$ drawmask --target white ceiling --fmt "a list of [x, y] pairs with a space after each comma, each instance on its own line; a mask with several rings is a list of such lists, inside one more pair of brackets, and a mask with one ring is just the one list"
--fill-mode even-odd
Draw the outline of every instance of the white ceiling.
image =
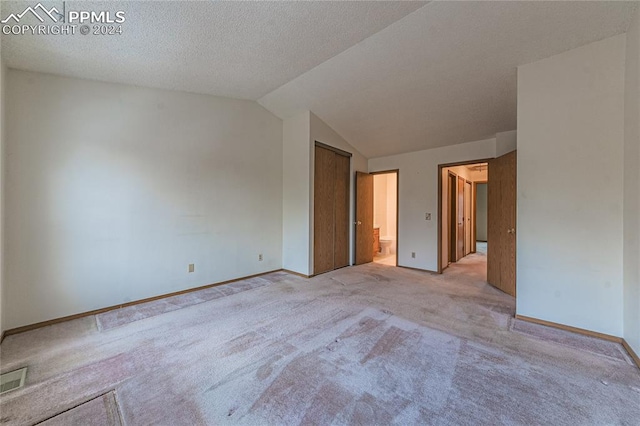
[[624, 32], [628, 28], [634, 3], [611, 2], [432, 2], [353, 47], [325, 62], [260, 99], [260, 103], [280, 117], [285, 117], [299, 109], [310, 109], [369, 158], [483, 139], [516, 128], [517, 66], [531, 62], [598, 40]]
[[[558, 53], [626, 31], [637, 2], [436, 2], [282, 2], [66, 2], [67, 9], [124, 10], [127, 18], [121, 36], [2, 36], [2, 56], [9, 67], [91, 79], [256, 100], [282, 119], [303, 109], [311, 110], [369, 158], [482, 139], [516, 127], [516, 67]], [[35, 2], [1, 2], [2, 18]], [[61, 6], [62, 0], [45, 3]]]
[[[9, 67], [105, 81], [171, 89], [229, 97], [255, 100], [382, 29], [424, 4], [407, 2], [238, 2], [216, 1], [136, 1], [100, 2], [66, 1], [66, 10], [125, 11], [126, 19], [122, 35], [102, 36], [89, 35], [59, 36], [2, 35], [2, 56]], [[39, 1], [48, 7], [56, 6], [62, 12], [62, 1], [35, 0], [10, 2], [1, 0], [3, 20], [9, 13], [20, 12]], [[30, 24], [38, 24], [37, 18], [31, 18]]]

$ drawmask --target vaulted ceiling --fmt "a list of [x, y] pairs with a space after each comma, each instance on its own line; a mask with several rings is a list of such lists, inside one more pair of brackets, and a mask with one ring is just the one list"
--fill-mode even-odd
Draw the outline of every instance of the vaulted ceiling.
[[[255, 100], [282, 119], [303, 110], [311, 110], [369, 158], [481, 139], [516, 127], [517, 66], [543, 58], [626, 31], [638, 2], [374, 2], [65, 2], [66, 10], [123, 10], [126, 15], [122, 35], [101, 36], [95, 35], [2, 35], [2, 58], [9, 67], [82, 78]], [[3, 20], [9, 13], [19, 13], [34, 2], [1, 2]], [[44, 5], [62, 7], [62, 1], [50, 1]]]

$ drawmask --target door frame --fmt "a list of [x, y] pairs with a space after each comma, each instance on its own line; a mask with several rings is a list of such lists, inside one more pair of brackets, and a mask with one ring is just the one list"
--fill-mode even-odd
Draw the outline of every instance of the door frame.
[[[472, 182], [473, 188], [472, 201], [473, 211], [477, 213], [477, 185], [484, 184], [488, 185], [488, 179], [483, 181], [478, 181]], [[477, 228], [476, 215], [474, 212], [473, 217], [472, 237], [472, 241], [473, 253], [477, 252]]]
[[442, 203], [442, 170], [445, 168], [480, 163], [488, 163], [492, 158], [481, 158], [477, 159], [450, 163], [439, 164], [437, 171], [438, 175], [437, 179], [438, 185], [438, 203], [437, 207], [438, 211], [437, 216], [438, 219], [437, 224], [437, 273], [441, 275], [444, 269], [442, 266]]
[[456, 256], [456, 262], [465, 257], [466, 228], [465, 205], [465, 198], [464, 194], [466, 179], [459, 175], [457, 175], [456, 180]]
[[450, 170], [447, 171], [447, 180], [448, 184], [447, 191], [447, 199], [448, 217], [446, 218], [448, 222], [447, 231], [447, 239], [448, 249], [446, 254], [447, 260], [447, 265], [456, 261], [457, 253], [456, 243], [457, 227], [457, 210], [455, 207], [457, 204], [456, 200], [457, 194], [457, 175]]
[[[473, 241], [473, 231], [475, 219], [475, 206], [473, 202], [474, 188], [473, 182], [465, 179], [464, 194], [465, 232], [464, 230], [465, 238], [465, 245], [464, 252], [466, 256], [475, 252]], [[467, 235], [469, 240], [467, 246]], [[467, 210], [469, 214], [467, 218]], [[469, 192], [467, 195], [467, 189]], [[466, 199], [468, 194], [468, 200]]]
[[[386, 170], [373, 172], [369, 172], [371, 175], [396, 173], [396, 237], [396, 242], [395, 265], [397, 268], [398, 264], [398, 256], [400, 244], [399, 241], [399, 213], [400, 209], [399, 208], [400, 170], [398, 169], [392, 169]], [[374, 198], [375, 196], [375, 179], [374, 181]]]

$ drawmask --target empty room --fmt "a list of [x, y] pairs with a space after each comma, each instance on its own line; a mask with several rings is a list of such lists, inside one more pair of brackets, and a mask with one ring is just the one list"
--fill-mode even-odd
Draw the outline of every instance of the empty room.
[[0, 425], [258, 425], [327, 424], [638, 425], [640, 416], [640, 3], [636, 1], [545, 2], [541, 1], [0, 1]]

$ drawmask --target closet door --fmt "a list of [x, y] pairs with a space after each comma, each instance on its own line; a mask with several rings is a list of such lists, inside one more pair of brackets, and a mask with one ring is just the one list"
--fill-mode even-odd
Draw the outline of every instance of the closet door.
[[331, 149], [316, 145], [315, 150], [314, 193], [314, 274], [318, 274], [349, 265], [349, 244], [350, 158], [348, 153], [342, 153], [335, 149]]
[[336, 168], [335, 191], [335, 222], [334, 269], [347, 266], [349, 265], [349, 200], [350, 162], [350, 158], [345, 156], [336, 154], [335, 159]]
[[314, 203], [314, 274], [326, 272], [334, 269], [335, 212], [336, 162], [336, 155], [333, 151], [317, 146], [316, 145], [315, 150]]

